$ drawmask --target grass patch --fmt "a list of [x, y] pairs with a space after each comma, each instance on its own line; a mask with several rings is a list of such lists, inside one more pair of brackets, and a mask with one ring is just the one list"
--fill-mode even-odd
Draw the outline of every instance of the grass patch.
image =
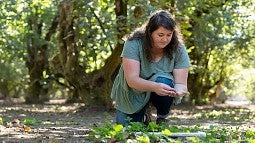
[[29, 125], [39, 125], [43, 122], [42, 121], [35, 118], [25, 118], [23, 122], [24, 124]]

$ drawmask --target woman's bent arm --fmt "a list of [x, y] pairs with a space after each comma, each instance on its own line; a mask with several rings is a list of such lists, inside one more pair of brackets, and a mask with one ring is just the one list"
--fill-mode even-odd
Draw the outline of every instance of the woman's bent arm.
[[165, 84], [161, 83], [159, 83], [147, 80], [144, 79], [139, 76], [140, 72], [140, 62], [135, 60], [126, 58], [122, 58], [123, 67], [124, 73], [127, 83], [130, 87], [140, 91], [155, 92], [159, 95], [163, 96], [167, 96], [175, 94], [175, 89]]

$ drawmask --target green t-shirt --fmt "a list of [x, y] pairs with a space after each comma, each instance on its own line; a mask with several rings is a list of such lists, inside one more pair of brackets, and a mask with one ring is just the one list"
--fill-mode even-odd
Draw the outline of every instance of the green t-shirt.
[[[189, 57], [187, 52], [184, 46], [180, 46], [177, 51], [177, 52], [173, 54], [173, 59], [169, 59], [165, 54], [158, 62], [152, 62], [148, 61], [143, 50], [141, 40], [132, 40], [130, 41], [126, 41], [122, 52], [121, 57], [123, 57], [136, 60], [140, 62], [140, 77], [147, 80], [154, 81], [159, 77], [163, 77], [168, 78], [174, 80], [172, 73], [173, 69], [178, 69], [187, 68], [190, 66]], [[142, 109], [146, 105], [150, 98], [150, 92], [143, 92], [129, 87], [126, 82], [122, 65], [121, 66], [118, 74], [116, 77], [112, 88], [111, 97], [115, 102], [115, 108], [123, 112], [128, 114], [132, 114]], [[175, 98], [175, 104], [180, 103], [180, 98]]]

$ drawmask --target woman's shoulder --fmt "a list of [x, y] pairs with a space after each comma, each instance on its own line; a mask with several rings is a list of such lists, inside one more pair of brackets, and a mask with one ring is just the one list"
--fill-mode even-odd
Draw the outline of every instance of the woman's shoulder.
[[142, 47], [142, 43], [141, 39], [134, 39], [130, 40], [126, 40], [124, 45], [126, 46], [124, 47], [139, 49], [143, 48]]
[[122, 57], [126, 57], [137, 60], [140, 60], [140, 58], [139, 58], [141, 54], [142, 50], [142, 45], [139, 39], [132, 39], [134, 40], [129, 40], [125, 41], [125, 42], [121, 56]]
[[142, 40], [140, 38], [136, 38], [134, 39], [129, 39], [125, 41], [126, 45], [127, 43], [130, 44], [141, 44]]
[[186, 48], [184, 44], [179, 44], [177, 49], [177, 53], [180, 52], [185, 52], [186, 50]]
[[179, 44], [178, 47], [178, 49], [185, 49], [186, 48], [184, 44]]

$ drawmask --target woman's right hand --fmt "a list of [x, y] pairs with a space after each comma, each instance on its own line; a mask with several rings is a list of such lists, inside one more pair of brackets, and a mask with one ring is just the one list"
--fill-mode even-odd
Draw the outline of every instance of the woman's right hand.
[[154, 92], [160, 96], [170, 96], [175, 97], [177, 94], [175, 89], [170, 87], [169, 85], [162, 83], [157, 83], [157, 85], [154, 91]]

